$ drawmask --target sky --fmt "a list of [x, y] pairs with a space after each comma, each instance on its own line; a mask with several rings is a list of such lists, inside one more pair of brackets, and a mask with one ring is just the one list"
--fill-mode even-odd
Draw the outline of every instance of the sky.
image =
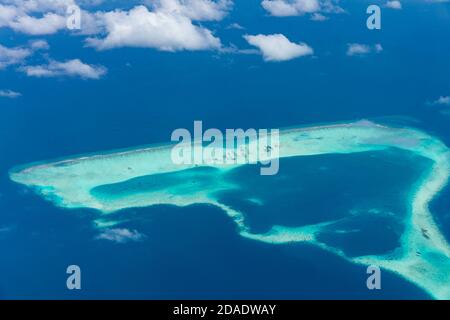
[[[207, 52], [211, 55], [257, 55], [266, 63], [279, 63], [295, 59], [316, 58], [332, 53], [318, 51], [302, 37], [302, 29], [294, 36], [284, 34], [277, 29], [275, 19], [293, 21], [293, 16], [313, 24], [326, 24], [328, 20], [344, 19], [350, 15], [360, 15], [362, 20], [368, 17], [365, 12], [350, 10], [352, 1], [322, 0], [277, 0], [247, 1], [245, 5], [252, 13], [264, 17], [274, 28], [253, 28], [249, 31], [241, 20], [233, 14], [234, 9], [240, 5], [231, 0], [145, 0], [141, 1], [69, 0], [1, 0], [0, 5], [0, 71], [10, 70], [31, 78], [76, 78], [82, 80], [100, 80], [107, 77], [111, 66], [98, 62], [96, 56], [105, 51], [127, 48], [139, 48], [164, 52], [168, 54], [180, 52]], [[442, 4], [446, 0], [416, 0], [412, 1], [373, 1], [366, 4], [376, 4], [385, 11], [398, 11], [398, 15], [409, 6], [421, 6], [423, 11], [429, 6], [441, 5], [441, 14], [448, 18], [448, 6]], [[348, 58], [375, 55], [384, 52], [382, 43], [359, 43], [349, 37], [341, 46]], [[70, 39], [64, 55], [55, 56], [52, 41], [59, 35]], [[22, 96], [21, 87], [9, 88], [2, 80], [1, 97], [14, 99]], [[443, 92], [440, 96], [430, 97], [429, 104], [450, 106], [449, 92]], [[76, 50], [83, 49], [83, 58], [70, 53], [72, 45]], [[233, 37], [221, 34], [228, 30], [235, 30]]]

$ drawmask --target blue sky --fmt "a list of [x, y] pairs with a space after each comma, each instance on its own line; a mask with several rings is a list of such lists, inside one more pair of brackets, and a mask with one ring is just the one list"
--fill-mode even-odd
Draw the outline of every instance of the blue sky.
[[[0, 69], [13, 68], [31, 77], [59, 77], [68, 76], [86, 79], [101, 79], [107, 72], [107, 67], [93, 64], [75, 57], [67, 57], [57, 60], [51, 56], [51, 48], [47, 38], [60, 34], [77, 39], [79, 44], [94, 55], [93, 49], [99, 51], [128, 47], [143, 48], [168, 52], [189, 51], [209, 51], [213, 54], [258, 54], [267, 62], [278, 62], [314, 55], [314, 48], [297, 36], [295, 40], [279, 32], [274, 24], [271, 31], [261, 26], [261, 30], [246, 30], [246, 26], [234, 14], [233, 10], [237, 7], [243, 6], [242, 1], [237, 5], [231, 0], [153, 0], [131, 1], [76, 0], [2, 0], [0, 4], [0, 26], [2, 33], [2, 41], [0, 49]], [[317, 23], [324, 23], [331, 19], [343, 19], [350, 15], [358, 15], [363, 19], [367, 18], [364, 12], [351, 10], [351, 1], [319, 0], [263, 0], [259, 1], [246, 1], [245, 8], [252, 15], [293, 20], [292, 17]], [[382, 43], [354, 43], [349, 37], [347, 45], [347, 53], [350, 57], [379, 53], [383, 50]], [[373, 1], [366, 4], [376, 3], [386, 11], [392, 10], [402, 11], [405, 5], [399, 1]], [[220, 36], [223, 30], [237, 29], [244, 41], [234, 41], [225, 36]], [[418, 0], [407, 2], [407, 6], [432, 6], [445, 0]], [[38, 56], [45, 56], [46, 63], [40, 64], [29, 63]], [[439, 14], [448, 18], [448, 6], [442, 6]], [[265, 19], [272, 25], [272, 19]]]

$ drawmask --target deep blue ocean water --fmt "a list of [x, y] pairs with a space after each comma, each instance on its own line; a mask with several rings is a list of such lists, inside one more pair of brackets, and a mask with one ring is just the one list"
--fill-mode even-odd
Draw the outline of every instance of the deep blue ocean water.
[[[183, 208], [167, 206], [124, 210], [120, 215], [134, 217], [133, 221], [120, 226], [138, 230], [147, 236], [146, 241], [122, 244], [106, 241], [95, 240], [96, 233], [91, 227], [93, 213], [88, 210], [59, 210], [33, 195], [20, 193], [20, 188], [12, 188], [18, 195], [10, 197], [9, 207], [20, 202], [22, 209], [6, 215], [2, 221], [13, 229], [2, 237], [3, 262], [0, 267], [1, 274], [7, 275], [1, 282], [1, 298], [232, 298], [362, 298], [427, 298], [426, 294], [390, 273], [383, 274], [383, 290], [379, 292], [368, 291], [365, 285], [366, 274], [364, 267], [352, 265], [333, 255], [306, 244], [271, 245], [248, 240], [239, 236], [232, 221], [221, 211], [211, 206], [199, 205]], [[65, 267], [76, 262], [82, 269], [82, 290], [75, 292], [68, 291], [65, 286]]]
[[[108, 66], [108, 76], [100, 81], [80, 81], [76, 79], [33, 79], [9, 69], [0, 72], [0, 87], [19, 87], [23, 95], [20, 99], [0, 101], [0, 292], [0, 298], [316, 298], [429, 298], [423, 291], [390, 273], [383, 273], [383, 291], [368, 291], [365, 285], [367, 270], [307, 244], [270, 245], [240, 238], [231, 220], [217, 208], [205, 205], [178, 208], [165, 206], [125, 210], [119, 214], [133, 219], [119, 227], [135, 229], [147, 236], [144, 241], [121, 244], [95, 239], [98, 233], [91, 224], [97, 213], [91, 210], [66, 210], [57, 208], [8, 179], [8, 170], [19, 164], [82, 153], [168, 141], [173, 130], [180, 127], [191, 129], [194, 120], [203, 120], [204, 126], [219, 128], [275, 128], [313, 123], [368, 118], [423, 128], [450, 143], [449, 117], [426, 105], [428, 101], [450, 92], [450, 81], [448, 5], [444, 4], [428, 7], [413, 5], [405, 7], [401, 15], [386, 10], [381, 32], [370, 32], [364, 27], [366, 2], [341, 2], [351, 14], [336, 17], [325, 23], [312, 23], [306, 19], [292, 18], [279, 19], [268, 17], [259, 6], [259, 1], [240, 1], [226, 22], [239, 21], [249, 34], [281, 32], [293, 40], [306, 42], [314, 48], [317, 58], [304, 58], [281, 63], [264, 63], [260, 56], [194, 52], [166, 53], [142, 49], [126, 49], [98, 52], [82, 47], [76, 37], [57, 35], [48, 38], [55, 58], [77, 57]], [[361, 170], [370, 185], [356, 185], [359, 194], [390, 181], [389, 190], [402, 190], [417, 168], [393, 163], [390, 173], [386, 164], [383, 176]], [[253, 226], [262, 230], [272, 221], [288, 223], [304, 223], [287, 211], [289, 204], [283, 203], [283, 212], [272, 204], [262, 218], [254, 218]], [[384, 52], [366, 59], [349, 59], [345, 54], [347, 42], [382, 43]], [[450, 240], [449, 187], [432, 205], [444, 233]], [[66, 290], [66, 266], [77, 263], [82, 268], [82, 290], [74, 292]], [[312, 209], [328, 217], [333, 202], [325, 202], [318, 193], [310, 203], [296, 203], [292, 194], [292, 209]], [[351, 240], [323, 235], [325, 239], [345, 248], [349, 254], [365, 251]], [[239, 46], [246, 46], [239, 30], [221, 30], [217, 34]], [[384, 250], [397, 241], [395, 222], [392, 233], [371, 250]], [[3, 45], [26, 39], [0, 28]], [[345, 211], [355, 204], [352, 198], [335, 197]], [[366, 221], [384, 231], [387, 222]], [[386, 201], [386, 206], [397, 206], [400, 195]], [[322, 190], [313, 177], [309, 181], [312, 190]], [[357, 179], [354, 170], [348, 170], [349, 179]], [[372, 169], [384, 160], [375, 158]], [[328, 167], [339, 160], [327, 159]], [[377, 204], [383, 202], [382, 194], [376, 198]], [[362, 225], [350, 225], [356, 229], [364, 229]]]

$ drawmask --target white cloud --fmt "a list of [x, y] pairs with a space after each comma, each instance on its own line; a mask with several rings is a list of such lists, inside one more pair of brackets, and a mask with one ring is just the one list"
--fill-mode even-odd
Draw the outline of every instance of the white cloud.
[[47, 41], [46, 40], [38, 39], [39, 40], [34, 40], [30, 41], [30, 48], [33, 50], [48, 50], [50, 47]]
[[9, 66], [13, 65], [22, 64], [25, 60], [33, 55], [36, 51], [41, 50], [45, 50], [49, 49], [49, 45], [46, 40], [38, 39], [36, 40], [32, 40], [28, 42], [27, 46], [19, 47], [12, 47], [8, 48], [0, 44], [0, 70], [4, 69]]
[[100, 239], [107, 240], [119, 243], [124, 243], [132, 241], [141, 241], [145, 239], [145, 235], [144, 235], [140, 233], [136, 230], [131, 230], [123, 228], [117, 228], [113, 229], [108, 229], [101, 233], [96, 237], [96, 239]]
[[[67, 9], [71, 6], [76, 6], [78, 1], [80, 5], [94, 5], [102, 2], [98, 0], [86, 0], [82, 1], [68, 0], [2, 0], [0, 6], [0, 28], [5, 27], [13, 29], [14, 31], [32, 35], [46, 35], [53, 34], [61, 30], [66, 29], [67, 17]], [[92, 28], [95, 24], [89, 12], [82, 10], [82, 33], [86, 34], [91, 32]]]
[[373, 48], [376, 53], [379, 53], [383, 51], [383, 48], [381, 44], [377, 43], [378, 44], [375, 44]]
[[148, 1], [156, 11], [185, 16], [193, 20], [214, 21], [212, 20], [218, 21], [223, 19], [225, 15], [227, 15], [233, 4], [232, 0], [218, 0], [214, 1], [210, 0], [148, 0]]
[[4, 46], [0, 44], [0, 70], [3, 69], [8, 66], [21, 63], [29, 56], [33, 53], [27, 48], [16, 47], [10, 48]]
[[104, 28], [105, 28], [103, 19], [102, 19], [104, 12], [96, 12], [92, 13], [85, 10], [81, 10], [80, 30], [73, 30], [74, 33], [78, 35], [93, 35], [101, 33], [105, 31]]
[[365, 44], [351, 43], [353, 44], [348, 44], [347, 53], [345, 53], [349, 56], [361, 56], [366, 55], [372, 53], [379, 53], [384, 50], [383, 49], [381, 45], [382, 44], [376, 44], [372, 46], [370, 46]]
[[75, 4], [75, 0], [2, 0], [2, 4], [3, 3], [14, 6], [25, 12], [39, 12], [41, 13], [50, 11], [54, 11], [65, 12], [67, 6]]
[[316, 12], [320, 10], [320, 6], [318, 0], [298, 0], [294, 1], [278, 0], [263, 0], [262, 4], [263, 8], [267, 10], [271, 15], [276, 16], [291, 16], [300, 15], [305, 13], [309, 13]]
[[228, 25], [227, 28], [228, 29], [244, 30], [245, 28], [239, 24], [237, 23], [232, 23]]
[[[9, 0], [1, 0], [0, 7], [0, 28], [5, 27], [13, 29], [14, 31], [32, 35], [47, 35], [56, 33], [67, 28], [67, 8], [74, 6], [84, 6], [81, 8], [81, 30], [72, 30], [74, 34], [89, 35], [99, 33], [103, 31], [104, 23], [103, 19], [105, 12], [100, 11], [96, 12], [89, 11], [83, 8], [97, 5], [103, 2], [102, 0]], [[217, 21], [223, 19], [232, 7], [233, 3], [232, 0], [141, 0], [142, 3], [146, 3], [151, 7], [153, 12], [163, 13], [169, 16], [179, 16], [184, 17], [189, 20], [208, 21]]]
[[385, 7], [398, 10], [402, 9], [402, 5], [400, 1], [396, 0], [392, 0], [394, 1], [387, 1], [385, 5]]
[[319, 21], [319, 22], [328, 20], [328, 17], [325, 16], [319, 13], [314, 13], [312, 14], [310, 19], [313, 21]]
[[15, 31], [33, 35], [43, 35], [52, 34], [65, 27], [66, 22], [65, 13], [67, 5], [75, 3], [71, 0], [35, 0], [31, 1], [11, 0], [5, 0], [0, 6], [0, 27], [7, 27], [12, 29]]
[[450, 96], [440, 96], [439, 98], [434, 101], [429, 103], [431, 105], [437, 105], [446, 106], [450, 106]]
[[344, 11], [336, 3], [339, 1], [327, 0], [263, 0], [261, 4], [265, 10], [269, 12], [273, 16], [283, 17], [286, 16], [297, 16], [306, 14], [311, 13], [323, 12], [332, 13], [339, 13]]
[[98, 79], [105, 75], [107, 71], [105, 67], [86, 64], [78, 59], [75, 59], [62, 62], [51, 60], [47, 65], [25, 66], [19, 69], [31, 77], [59, 77], [64, 76], [75, 77], [79, 77], [83, 79]]
[[260, 34], [258, 35], [245, 35], [244, 37], [248, 43], [258, 48], [261, 52], [265, 61], [284, 61], [293, 59], [299, 57], [313, 54], [313, 49], [304, 43], [294, 43], [289, 41], [284, 35], [280, 34], [264, 35]]
[[11, 98], [11, 99], [20, 97], [22, 94], [18, 92], [13, 91], [8, 89], [4, 90], [0, 90], [0, 97]]
[[24, 33], [31, 35], [46, 35], [53, 34], [62, 29], [66, 27], [66, 17], [62, 16], [52, 13], [47, 13], [40, 18], [32, 17], [34, 16], [25, 15], [17, 17], [17, 18], [9, 23], [9, 27], [16, 31]]
[[194, 25], [188, 17], [175, 13], [171, 13], [164, 11], [149, 11], [145, 6], [138, 6], [128, 11], [123, 11], [119, 10], [105, 13], [102, 16], [107, 32], [106, 38], [88, 38], [87, 44], [101, 50], [122, 47], [143, 47], [154, 48], [164, 51], [197, 50], [218, 49], [221, 45], [220, 40], [212, 35], [211, 31], [205, 28]]
[[430, 101], [426, 102], [426, 105], [431, 106], [435, 106], [441, 115], [450, 116], [450, 96], [440, 96], [440, 97], [433, 101]]
[[10, 21], [12, 21], [15, 17], [18, 11], [16, 7], [4, 5], [0, 3], [0, 27], [4, 27], [9, 25]]

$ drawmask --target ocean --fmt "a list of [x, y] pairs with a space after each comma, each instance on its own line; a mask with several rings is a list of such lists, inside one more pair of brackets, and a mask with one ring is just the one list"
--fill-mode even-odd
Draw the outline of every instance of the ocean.
[[[100, 81], [80, 81], [76, 79], [30, 78], [9, 69], [0, 72], [0, 86], [19, 87], [24, 94], [20, 99], [0, 100], [0, 299], [55, 299], [102, 298], [151, 299], [172, 298], [195, 299], [217, 298], [354, 299], [430, 299], [428, 294], [395, 274], [383, 270], [381, 290], [368, 290], [366, 267], [353, 264], [307, 243], [268, 244], [240, 237], [231, 219], [217, 207], [201, 204], [180, 208], [166, 205], [122, 210], [115, 215], [128, 220], [118, 227], [138, 231], [145, 236], [142, 241], [118, 243], [100, 239], [92, 223], [100, 214], [92, 209], [59, 209], [27, 189], [10, 181], [8, 171], [14, 166], [31, 162], [93, 152], [169, 141], [175, 128], [193, 128], [193, 120], [202, 120], [206, 128], [274, 128], [368, 118], [390, 124], [417, 127], [437, 136], [450, 146], [449, 118], [426, 103], [450, 90], [448, 78], [450, 63], [448, 58], [450, 26], [440, 7], [427, 8], [426, 15], [419, 6], [406, 7], [400, 17], [386, 11], [382, 31], [372, 32], [358, 26], [365, 23], [365, 15], [350, 14], [338, 17], [329, 23], [311, 23], [306, 19], [285, 18], [278, 21], [265, 15], [257, 0], [239, 2], [225, 22], [239, 21], [249, 33], [279, 32], [295, 39], [298, 35], [315, 49], [314, 57], [278, 63], [264, 63], [260, 56], [204, 52], [182, 52], [172, 53], [130, 48], [98, 52], [80, 45], [77, 38], [58, 34], [49, 37], [55, 57], [72, 56], [108, 66], [108, 75]], [[337, 225], [320, 235], [321, 241], [340, 248], [350, 256], [387, 252], [397, 246], [402, 229], [400, 219], [407, 207], [408, 188], [427, 165], [426, 161], [400, 152], [388, 151], [345, 155], [332, 155], [284, 159], [280, 162], [280, 175], [264, 177], [255, 174], [256, 167], [241, 167], [229, 174], [229, 179], [243, 182], [243, 190], [220, 194], [220, 201], [234, 208], [244, 209], [252, 231], [265, 232], [273, 225], [297, 226], [342, 218]], [[442, 232], [450, 240], [450, 190], [448, 186], [433, 202], [431, 208]], [[382, 42], [384, 53], [365, 59], [349, 59], [345, 54], [345, 42]], [[66, 267], [73, 263], [82, 269], [82, 290], [69, 291], [66, 287]], [[237, 29], [221, 29], [217, 34], [240, 47], [245, 43]], [[25, 39], [8, 30], [0, 29], [0, 35], [6, 44]], [[342, 1], [351, 12], [365, 11], [366, 2]], [[257, 15], [248, 8], [257, 6]], [[263, 205], [256, 203], [252, 199], [260, 199]]]

